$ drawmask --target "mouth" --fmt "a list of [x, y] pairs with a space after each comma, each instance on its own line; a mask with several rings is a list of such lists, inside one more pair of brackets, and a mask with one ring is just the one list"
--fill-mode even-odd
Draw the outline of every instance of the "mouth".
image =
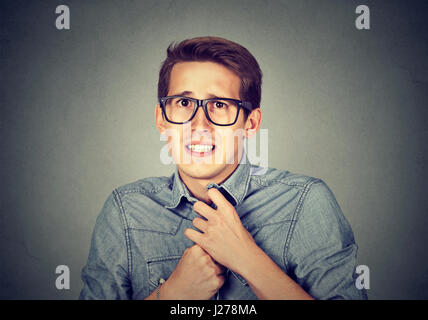
[[199, 157], [203, 157], [211, 155], [215, 149], [215, 145], [209, 144], [189, 144], [185, 145], [186, 152], [187, 151], [193, 156]]

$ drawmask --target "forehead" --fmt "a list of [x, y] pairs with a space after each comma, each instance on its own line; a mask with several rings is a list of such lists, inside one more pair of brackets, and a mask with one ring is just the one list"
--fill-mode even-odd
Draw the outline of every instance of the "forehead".
[[227, 97], [239, 99], [239, 95], [241, 80], [235, 73], [219, 63], [211, 62], [205, 62], [193, 61], [191, 62], [180, 62], [175, 64], [171, 72], [168, 95], [172, 95], [187, 91], [192, 92], [196, 98], [205, 98], [209, 95], [214, 95], [220, 97]]

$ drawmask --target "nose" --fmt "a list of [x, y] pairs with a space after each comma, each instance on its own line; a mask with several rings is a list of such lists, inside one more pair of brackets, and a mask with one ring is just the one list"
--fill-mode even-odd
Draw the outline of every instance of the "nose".
[[208, 130], [211, 126], [211, 125], [205, 114], [205, 113], [202, 107], [199, 107], [194, 117], [191, 122], [192, 125], [192, 129], [196, 129]]

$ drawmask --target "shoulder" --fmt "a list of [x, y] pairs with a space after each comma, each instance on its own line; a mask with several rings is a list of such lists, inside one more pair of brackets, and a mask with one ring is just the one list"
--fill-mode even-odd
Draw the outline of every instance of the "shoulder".
[[[334, 194], [330, 188], [324, 180], [320, 178], [300, 173], [296, 173], [284, 170], [273, 168], [267, 168], [260, 174], [250, 174], [250, 189], [256, 192], [260, 191], [264, 193], [279, 196], [284, 199], [287, 199], [288, 203], [293, 203], [295, 207], [293, 216], [293, 220], [298, 220], [302, 211], [306, 211], [310, 215], [319, 215], [321, 219], [325, 216], [333, 216], [329, 220], [342, 218], [342, 212]], [[260, 169], [256, 166], [252, 166], [252, 172], [260, 173]]]
[[176, 228], [179, 223], [179, 218], [164, 207], [170, 205], [172, 197], [172, 176], [170, 177], [150, 177], [142, 179], [118, 187], [111, 192], [117, 203], [125, 228], [154, 231], [169, 233], [175, 232]]
[[282, 199], [293, 205], [292, 221], [298, 222], [299, 230], [317, 230], [317, 234], [335, 238], [334, 235], [342, 241], [349, 242], [353, 242], [353, 235], [352, 230], [333, 192], [327, 183], [323, 179], [303, 174], [272, 168], [267, 168], [263, 174], [255, 175], [251, 175], [250, 181], [256, 184], [256, 188], [271, 197], [275, 196]]
[[113, 190], [120, 196], [125, 196], [129, 194], [142, 194], [146, 195], [155, 194], [167, 189], [171, 186], [172, 182], [172, 177], [161, 176], [159, 177], [149, 177], [145, 178], [129, 183], [119, 186]]
[[247, 195], [259, 201], [268, 201], [270, 206], [281, 209], [276, 211], [276, 219], [287, 219], [291, 221], [295, 221], [299, 219], [304, 208], [308, 210], [308, 206], [315, 208], [317, 205], [320, 210], [326, 202], [330, 202], [331, 197], [329, 193], [329, 189], [326, 184], [322, 179], [306, 174], [292, 172], [288, 170], [284, 170], [273, 168], [266, 168], [262, 170], [260, 167], [252, 166], [252, 168], [249, 180], [250, 181]]
[[116, 187], [106, 198], [102, 211], [98, 218], [99, 219], [103, 219], [104, 217], [111, 216], [111, 213], [116, 216], [115, 212], [119, 211], [123, 211], [123, 208], [130, 204], [135, 203], [137, 207], [146, 204], [144, 203], [157, 202], [160, 204], [167, 200], [170, 193], [171, 177], [148, 177]]
[[250, 175], [250, 181], [255, 183], [262, 187], [273, 187], [271, 186], [281, 187], [287, 189], [293, 188], [297, 190], [301, 190], [310, 189], [313, 184], [323, 184], [324, 182], [322, 179], [307, 175], [299, 173], [292, 172], [285, 170], [274, 168], [263, 168], [256, 166], [252, 165]]
[[149, 177], [116, 187], [109, 195], [104, 205], [103, 212], [109, 212], [118, 211], [126, 216], [140, 216], [147, 212], [151, 212], [154, 207], [163, 207], [171, 202], [172, 190], [172, 177]]

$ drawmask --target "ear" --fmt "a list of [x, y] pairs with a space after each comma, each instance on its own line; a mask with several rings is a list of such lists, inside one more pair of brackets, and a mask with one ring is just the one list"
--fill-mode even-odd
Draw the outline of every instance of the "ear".
[[158, 130], [161, 134], [164, 133], [165, 129], [165, 122], [160, 104], [157, 104], [155, 110], [155, 116], [156, 126]]
[[255, 135], [258, 130], [259, 130], [262, 118], [262, 112], [260, 108], [254, 108], [248, 116], [245, 125], [246, 139], [250, 138]]

